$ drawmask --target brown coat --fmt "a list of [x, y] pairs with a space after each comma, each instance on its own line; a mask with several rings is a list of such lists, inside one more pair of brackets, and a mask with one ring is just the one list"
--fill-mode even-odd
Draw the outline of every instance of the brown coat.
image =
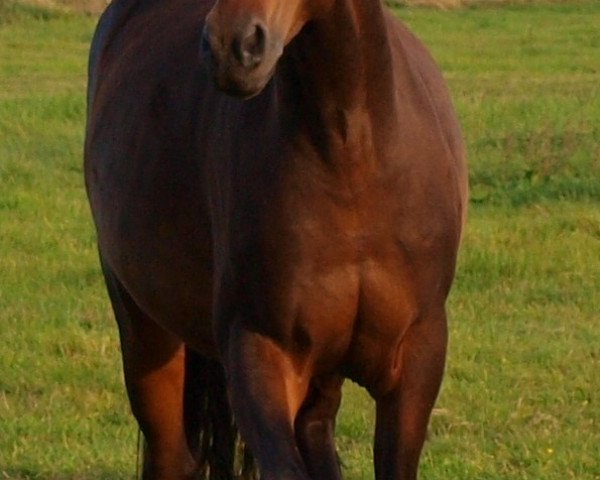
[[[207, 0], [117, 0], [102, 18], [92, 47], [85, 173], [103, 263], [121, 330], [126, 375], [132, 406], [151, 447], [146, 478], [183, 478], [176, 465], [192, 465], [175, 418], [181, 396], [184, 346], [224, 364], [232, 406], [242, 433], [257, 458], [264, 478], [336, 478], [340, 473], [332, 453], [332, 433], [314, 434], [313, 425], [332, 426], [343, 376], [364, 385], [377, 401], [376, 470], [378, 478], [416, 479], [418, 457], [443, 370], [446, 340], [444, 304], [452, 281], [466, 207], [466, 157], [457, 121], [441, 74], [420, 42], [375, 0], [291, 1], [284, 7], [274, 0], [221, 0], [215, 7]], [[157, 405], [169, 395], [174, 395], [169, 414]], [[168, 395], [164, 384], [179, 385]], [[216, 86], [246, 100], [223, 94]], [[204, 28], [204, 53], [199, 53]]]

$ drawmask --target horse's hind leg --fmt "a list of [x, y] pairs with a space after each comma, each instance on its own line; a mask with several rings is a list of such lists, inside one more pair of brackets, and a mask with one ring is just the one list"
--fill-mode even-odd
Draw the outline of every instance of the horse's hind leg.
[[189, 446], [198, 464], [197, 477], [209, 480], [232, 480], [236, 478], [250, 480], [256, 478], [256, 468], [252, 457], [238, 433], [230, 406], [224, 369], [220, 362], [203, 356], [190, 349], [186, 349], [186, 374], [184, 412], [186, 434]]
[[181, 480], [193, 478], [195, 463], [188, 449], [184, 427], [183, 398], [184, 387], [185, 351], [182, 343], [155, 323], [142, 312], [112, 273], [103, 265], [106, 281], [113, 308], [119, 328], [125, 380], [132, 411], [137, 420], [146, 440], [146, 445], [142, 478], [146, 480]]
[[341, 400], [341, 389], [343, 382], [343, 378], [338, 376], [314, 379], [309, 394], [296, 418], [295, 425], [295, 433], [299, 448], [311, 479], [316, 480], [341, 480], [341, 472], [334, 439], [335, 419]]
[[375, 398], [377, 406], [375, 441], [375, 471], [377, 480], [416, 480], [419, 458], [425, 438], [430, 415], [439, 390], [444, 368], [447, 338], [446, 316], [442, 310], [435, 315], [431, 315], [412, 325], [403, 340], [400, 353], [401, 371], [399, 383], [390, 392]]

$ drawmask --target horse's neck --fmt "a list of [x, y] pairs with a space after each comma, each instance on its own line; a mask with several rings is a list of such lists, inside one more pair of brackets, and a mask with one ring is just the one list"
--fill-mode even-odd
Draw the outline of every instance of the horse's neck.
[[290, 86], [290, 94], [307, 115], [309, 126], [323, 143], [350, 141], [353, 134], [364, 135], [365, 122], [377, 124], [379, 130], [395, 122], [395, 91], [391, 48], [384, 10], [380, 0], [337, 0], [329, 15], [310, 24], [299, 36], [292, 46], [287, 65], [289, 75], [295, 80]]

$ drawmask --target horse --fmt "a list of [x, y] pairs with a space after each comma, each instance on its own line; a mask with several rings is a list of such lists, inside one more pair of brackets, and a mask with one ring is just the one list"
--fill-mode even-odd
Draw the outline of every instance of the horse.
[[145, 440], [142, 478], [148, 480], [256, 478], [267, 480], [336, 480], [342, 477], [334, 439], [335, 422], [345, 378], [365, 387], [375, 402], [374, 471], [377, 480], [415, 480], [431, 412], [443, 378], [447, 345], [446, 300], [453, 280], [467, 205], [467, 171], [462, 134], [443, 76], [423, 44], [378, 0], [113, 0], [99, 21], [90, 50], [84, 177], [96, 231], [101, 266], [119, 330], [125, 383], [131, 407]]

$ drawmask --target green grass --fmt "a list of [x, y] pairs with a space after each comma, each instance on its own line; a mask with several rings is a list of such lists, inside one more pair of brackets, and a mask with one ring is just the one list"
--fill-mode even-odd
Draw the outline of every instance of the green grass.
[[[600, 480], [600, 291], [600, 30], [600, 2], [582, 1], [575, 4], [475, 8], [447, 11], [401, 8], [397, 13], [429, 44], [449, 80], [462, 121], [470, 155], [472, 196], [469, 225], [451, 301], [451, 340], [446, 379], [433, 419], [422, 463], [423, 480], [461, 479]], [[83, 189], [81, 158], [85, 105], [86, 54], [95, 18], [0, 2], [0, 479], [127, 479], [134, 475], [136, 432], [122, 387], [118, 341], [98, 268], [93, 232]], [[371, 479], [372, 404], [358, 387], [348, 384], [337, 429], [347, 479]]]

